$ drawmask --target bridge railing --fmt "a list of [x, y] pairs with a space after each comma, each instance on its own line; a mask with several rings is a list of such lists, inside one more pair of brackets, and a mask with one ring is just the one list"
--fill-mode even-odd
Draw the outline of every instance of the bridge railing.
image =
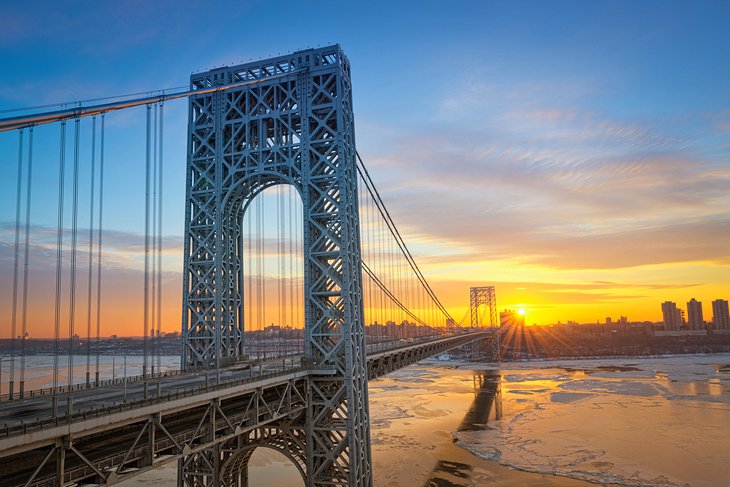
[[178, 389], [143, 399], [123, 402], [77, 412], [69, 416], [67, 415], [43, 419], [39, 418], [35, 421], [27, 422], [12, 426], [5, 424], [0, 431], [0, 437], [7, 437], [41, 430], [45, 428], [73, 424], [93, 418], [130, 410], [145, 406], [176, 400], [181, 398], [197, 396], [202, 393], [218, 391], [242, 385], [272, 378], [281, 377], [305, 370], [305, 367], [297, 366], [287, 369], [261, 373], [246, 377], [226, 380], [217, 384], [212, 383]]
[[[76, 384], [59, 386], [55, 390], [57, 394], [68, 394], [69, 391], [82, 391], [127, 383], [130, 384], [146, 380], [143, 375], [131, 375], [124, 377], [119, 377], [97, 381], [91, 381], [90, 383], [82, 382]], [[47, 387], [43, 388], [33, 389], [24, 392], [22, 399], [17, 391], [14, 394], [12, 400], [19, 400], [32, 398], [42, 396], [52, 396], [54, 393], [54, 387]], [[171, 369], [160, 373], [148, 374], [147, 379], [154, 380], [181, 375], [183, 372], [178, 369]], [[0, 402], [5, 402], [11, 400], [8, 393], [0, 395]]]
[[[214, 369], [207, 369], [201, 368], [184, 371], [177, 369], [169, 369], [163, 372], [150, 373], [146, 376], [139, 374], [100, 380], [101, 381], [82, 382], [70, 385], [62, 385], [57, 388], [49, 387], [34, 389], [24, 392], [24, 397], [20, 397], [17, 390], [11, 399], [8, 393], [0, 395], [0, 402], [14, 401], [39, 397], [58, 395], [66, 395], [70, 392], [80, 392], [88, 390], [127, 384], [134, 384], [145, 381], [152, 382], [189, 373], [199, 373], [214, 372]], [[426, 335], [395, 339], [385, 336], [381, 337], [371, 336], [370, 339], [381, 339], [378, 341], [371, 341], [367, 344], [366, 353], [376, 353], [394, 350], [421, 343], [426, 343], [446, 337], [469, 333], [471, 329], [464, 329], [456, 331], [433, 332]], [[303, 356], [299, 353], [283, 355], [278, 355], [268, 358], [264, 357], [258, 360], [236, 363], [229, 367], [236, 367], [246, 366], [254, 368], [259, 365], [264, 365], [284, 361], [295, 361]]]
[[[0, 431], [0, 437], [7, 437], [41, 430], [45, 428], [71, 424], [93, 418], [126, 411], [145, 406], [179, 399], [185, 397], [192, 397], [202, 393], [221, 390], [266, 379], [280, 377], [314, 368], [320, 370], [315, 366], [303, 366], [298, 360], [282, 360], [281, 369], [273, 370], [263, 368], [264, 363], [255, 363], [246, 368], [249, 375], [225, 378], [218, 383], [206, 381], [200, 385], [178, 388], [164, 392], [159, 388], [159, 394], [143, 399], [115, 402], [110, 405], [81, 410], [69, 415], [58, 416], [54, 418], [38, 418], [34, 421], [25, 422], [15, 425], [4, 424]], [[459, 333], [450, 333], [427, 337], [416, 337], [393, 342], [369, 345], [366, 353], [371, 354], [395, 351], [415, 346], [471, 334], [466, 331]], [[144, 380], [143, 375], [105, 381], [107, 387], [125, 384], [138, 384]], [[179, 369], [155, 375], [157, 384], [162, 379], [185, 375]], [[36, 398], [53, 396], [53, 389], [43, 389], [31, 392], [30, 397]], [[69, 393], [67, 386], [63, 392], [57, 391], [56, 395], [61, 402]], [[86, 384], [71, 388], [71, 392], [87, 390]], [[275, 363], [278, 368], [279, 360], [268, 360], [268, 365]], [[191, 376], [198, 375], [200, 371], [188, 374]], [[174, 381], [166, 385], [174, 388]], [[255, 371], [258, 364], [258, 372]], [[154, 387], [150, 390], [155, 391]]]

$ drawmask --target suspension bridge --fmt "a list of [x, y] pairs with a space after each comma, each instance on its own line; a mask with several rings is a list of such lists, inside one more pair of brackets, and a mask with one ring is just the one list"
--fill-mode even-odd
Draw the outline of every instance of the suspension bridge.
[[[308, 486], [372, 485], [367, 381], [440, 353], [486, 340], [500, 353], [494, 287], [472, 288], [470, 313], [455, 321], [432, 289], [395, 224], [356, 148], [349, 61], [337, 45], [194, 74], [185, 88], [34, 109], [0, 119], [0, 136], [14, 136], [17, 175], [14, 228], [7, 230], [12, 294], [8, 312], [10, 357], [0, 367], [0, 474], [3, 486], [111, 485], [169, 462], [178, 462], [178, 486], [246, 486], [248, 459], [257, 447], [273, 448], [290, 458]], [[187, 101], [184, 237], [175, 243], [162, 234], [169, 210], [163, 204], [169, 178], [166, 114], [178, 101]], [[180, 361], [177, 367], [164, 365], [161, 343], [168, 271], [167, 248], [180, 249], [183, 256]], [[109, 365], [103, 332], [111, 321], [143, 337], [138, 373], [121, 377]], [[135, 221], [145, 221], [131, 258], [139, 268], [137, 283], [111, 294], [104, 285], [121, 264], [115, 251], [129, 235], [113, 227], [136, 209]], [[40, 378], [35, 375], [29, 336], [52, 336], [44, 356], [51, 358]], [[32, 171], [39, 158], [55, 161], [56, 173]], [[53, 285], [32, 281], [43, 269], [53, 276]], [[40, 197], [44, 212], [35, 223], [32, 210]], [[110, 191], [123, 195], [115, 201], [124, 217], [110, 205]], [[133, 304], [125, 300], [132, 291], [141, 297]], [[128, 137], [129, 130], [137, 130], [142, 137]]]

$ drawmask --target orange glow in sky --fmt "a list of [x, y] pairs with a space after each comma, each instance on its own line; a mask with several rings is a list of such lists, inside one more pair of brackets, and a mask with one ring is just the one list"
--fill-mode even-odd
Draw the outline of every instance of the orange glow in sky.
[[[338, 42], [350, 60], [357, 147], [390, 214], [435, 293], [456, 320], [469, 320], [469, 289], [473, 286], [496, 286], [497, 310], [514, 309], [524, 314], [527, 325], [563, 322], [595, 323], [624, 316], [630, 321], [661, 321], [661, 302], [674, 301], [683, 310], [692, 297], [702, 302], [705, 320], [712, 320], [712, 300], [730, 298], [730, 43], [728, 39], [728, 2], [674, 2], [664, 9], [651, 2], [587, 2], [579, 8], [545, 2], [498, 2], [430, 3], [427, 9], [392, 1], [387, 13], [364, 2], [344, 2], [328, 12], [327, 22], [347, 29], [311, 28], [324, 22], [316, 9], [297, 9], [299, 21], [286, 26], [286, 35], [271, 36], [269, 23], [253, 21], [273, 15], [267, 2], [229, 2], [226, 9], [168, 9], [154, 2], [138, 2], [132, 10], [120, 2], [92, 2], [82, 7], [50, 2], [36, 9], [23, 2], [5, 2], [0, 20], [2, 81], [0, 118], [14, 116], [16, 108], [64, 103], [187, 85], [192, 71]], [[107, 114], [101, 335], [142, 335], [145, 176], [145, 107]], [[35, 126], [27, 329], [32, 337], [54, 335], [55, 251], [59, 162], [59, 126], [50, 124]], [[181, 330], [188, 107], [182, 99], [165, 103], [162, 331]], [[3, 177], [0, 181], [0, 336], [10, 336], [16, 210], [23, 215], [24, 195], [16, 209], [18, 132], [0, 132]], [[90, 119], [81, 120], [81, 169], [76, 331], [85, 336], [87, 324], [85, 239], [89, 229]], [[68, 331], [68, 307], [72, 126], [68, 124], [63, 283], [62, 330]], [[266, 325], [277, 322], [276, 283], [268, 285]], [[212, 24], [216, 28], [190, 42], [190, 34]], [[365, 295], [368, 316], [384, 314], [374, 306]], [[361, 213], [360, 226], [367, 229], [373, 215]]]

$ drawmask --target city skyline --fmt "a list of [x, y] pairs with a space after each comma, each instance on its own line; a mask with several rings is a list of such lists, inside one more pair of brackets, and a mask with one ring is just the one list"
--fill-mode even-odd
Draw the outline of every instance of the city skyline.
[[[696, 299], [706, 304], [730, 294], [730, 142], [730, 95], [725, 82], [730, 72], [726, 31], [727, 5], [719, 2], [693, 3], [607, 2], [589, 11], [577, 3], [506, 5], [468, 1], [459, 9], [426, 3], [419, 7], [388, 4], [388, 17], [374, 7], [344, 6], [336, 12], [318, 12], [337, 27], [325, 34], [295, 26], [273, 39], [254, 19], [269, 12], [265, 4], [244, 3], [224, 19], [207, 11], [168, 8], [173, 4], [124, 3], [60, 7], [40, 1], [36, 10], [25, 4], [4, 6], [0, 22], [0, 60], [7, 69], [0, 95], [1, 110], [186, 85], [192, 71], [339, 41], [352, 63], [357, 143], [390, 210], [437, 295], [457, 319], [467, 312], [470, 286], [496, 285], [498, 308], [524, 308], [528, 323], [548, 324], [568, 319], [586, 323], [621, 314], [638, 321], [660, 321], [662, 302]], [[134, 186], [127, 164], [142, 163], [143, 148], [121, 145], [141, 115], [115, 121], [116, 139], [110, 136], [109, 181], [120, 182], [107, 193], [109, 230], [105, 249], [104, 292], [103, 329], [102, 334], [139, 335], [141, 293], [143, 224], [136, 216], [143, 194], [126, 195], [123, 185]], [[163, 331], [179, 331], [186, 118], [184, 103], [166, 105], [164, 261]], [[53, 248], [53, 220], [43, 210], [55, 197], [54, 186], [34, 194], [31, 233], [33, 263], [30, 280], [35, 296], [28, 319], [33, 336], [47, 336], [53, 312], [38, 306], [52, 290], [52, 274], [39, 268]], [[11, 284], [15, 198], [15, 160], [2, 162], [8, 174], [0, 187], [0, 253], [3, 291]], [[56, 171], [51, 148], [57, 133], [38, 128], [37, 174]], [[18, 136], [3, 133], [0, 149], [13, 154]], [[209, 33], [191, 46], [186, 37], [198, 27]], [[10, 292], [2, 292], [0, 304], [9, 310]], [[303, 25], [321, 20], [306, 12]], [[357, 17], [362, 23], [354, 26], [344, 20]]]

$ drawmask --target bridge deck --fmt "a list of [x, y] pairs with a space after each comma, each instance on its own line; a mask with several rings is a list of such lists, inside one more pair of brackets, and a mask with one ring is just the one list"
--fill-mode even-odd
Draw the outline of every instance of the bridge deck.
[[[306, 380], [310, 374], [327, 374], [332, 372], [302, 365], [299, 357], [246, 366], [231, 366], [220, 371], [220, 380], [203, 372], [186, 373], [164, 377], [150, 381], [146, 400], [142, 381], [79, 390], [72, 393], [73, 415], [66, 417], [67, 393], [59, 397], [57, 417], [52, 417], [52, 397], [47, 395], [0, 403], [0, 423], [5, 425], [0, 432], [0, 477], [9, 479], [7, 485], [24, 485], [36, 467], [61, 443], [85, 452], [83, 461], [80, 454], [66, 462], [67, 481], [72, 481], [103, 473], [107, 476], [130, 476], [204, 447], [226, 440], [306, 409]], [[487, 331], [443, 337], [392, 343], [387, 349], [370, 348], [368, 355], [368, 378], [377, 377], [460, 345], [488, 337]], [[45, 482], [54, 475], [47, 466], [30, 485], [50, 485]], [[146, 427], [151, 438], [147, 444], [139, 440]], [[207, 424], [207, 414], [213, 418], [213, 424]], [[130, 469], [132, 460], [137, 467]], [[220, 412], [210, 414], [211, 408]]]

